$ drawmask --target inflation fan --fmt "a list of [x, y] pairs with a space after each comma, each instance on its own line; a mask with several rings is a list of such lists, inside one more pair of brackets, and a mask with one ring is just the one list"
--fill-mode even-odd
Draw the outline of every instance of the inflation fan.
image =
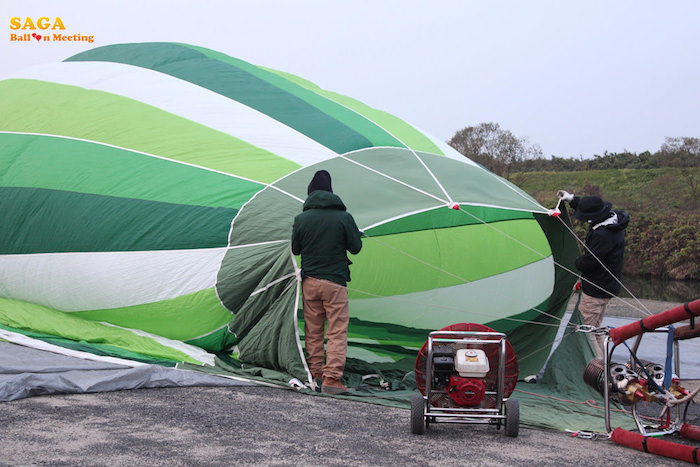
[[509, 398], [516, 385], [518, 373], [517, 358], [510, 343], [506, 339], [506, 335], [483, 325], [472, 323], [459, 323], [430, 333], [417, 357], [415, 365], [416, 382], [421, 394], [415, 394], [411, 401], [411, 431], [415, 434], [423, 434], [430, 423], [493, 424], [499, 429], [504, 424], [506, 436], [517, 437], [519, 429], [519, 405], [516, 399]]

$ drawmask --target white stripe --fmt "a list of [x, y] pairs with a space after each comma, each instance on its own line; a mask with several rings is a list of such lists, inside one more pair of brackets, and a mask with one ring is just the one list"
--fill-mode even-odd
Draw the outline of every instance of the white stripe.
[[101, 356], [86, 352], [73, 350], [55, 345], [17, 333], [12, 332], [0, 329], [0, 338], [7, 340], [9, 342], [27, 347], [86, 360], [103, 362], [127, 366], [131, 367], [146, 366], [146, 363], [106, 356]]
[[130, 65], [106, 62], [62, 62], [33, 67], [14, 74], [10, 78], [40, 80], [104, 91], [137, 100], [233, 136], [303, 166], [312, 165], [338, 155], [333, 151], [291, 128], [250, 107], [199, 86], [163, 73]]
[[[350, 300], [350, 317], [379, 323], [390, 323], [422, 329], [438, 329], [454, 323], [469, 322], [481, 324], [515, 315], [539, 305], [551, 295], [554, 284], [554, 268], [552, 256], [511, 271], [456, 286], [436, 289], [396, 296]], [[537, 278], [535, 287], [532, 278]]]
[[230, 246], [229, 245], [228, 249], [232, 250], [234, 249], [238, 249], [252, 247], [264, 246], [274, 244], [283, 243], [287, 243], [291, 240], [286, 239], [284, 240], [274, 240], [262, 242], [253, 243]]
[[0, 296], [35, 303], [63, 311], [77, 311], [114, 308], [149, 303], [174, 298], [215, 286], [220, 263], [227, 249], [223, 248], [206, 249], [139, 251], [135, 252], [57, 253], [5, 255], [0, 256]]
[[149, 338], [155, 341], [161, 345], [175, 350], [188, 356], [193, 359], [197, 360], [201, 364], [215, 365], [215, 355], [195, 346], [184, 343], [186, 342], [171, 339], [144, 331], [142, 330], [124, 327], [105, 322], [101, 322], [101, 324], [124, 330], [129, 331], [139, 336]]
[[285, 275], [270, 282], [263, 287], [259, 289], [256, 290], [250, 294], [250, 297], [257, 295], [266, 291], [271, 287], [281, 282], [296, 276], [295, 275], [295, 273], [291, 273]]
[[315, 384], [306, 360], [304, 350], [300, 338], [297, 314], [297, 310], [299, 309], [301, 294], [301, 287], [302, 283], [301, 278], [301, 271], [298, 266], [294, 255], [289, 251], [291, 263], [294, 268], [294, 274], [296, 277], [295, 286], [296, 284], [295, 298], [292, 307], [289, 311], [289, 317], [292, 321], [292, 325], [295, 332], [295, 339], [300, 359], [303, 364], [309, 384]]
[[443, 141], [436, 138], [430, 134], [420, 130], [423, 134], [425, 136], [429, 138], [448, 158], [453, 159], [457, 161], [479, 167], [476, 163], [467, 157], [463, 155]]

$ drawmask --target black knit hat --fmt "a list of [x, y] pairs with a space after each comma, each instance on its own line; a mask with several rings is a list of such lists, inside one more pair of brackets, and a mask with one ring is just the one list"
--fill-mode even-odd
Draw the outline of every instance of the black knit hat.
[[582, 198], [581, 198], [575, 210], [574, 216], [578, 219], [584, 221], [592, 221], [603, 220], [609, 216], [613, 203], [605, 202], [598, 196], [587, 196]]
[[331, 177], [329, 173], [325, 170], [318, 170], [315, 174], [309, 185], [307, 194], [309, 194], [313, 191], [318, 190], [322, 190], [327, 191], [332, 193], [331, 181]]

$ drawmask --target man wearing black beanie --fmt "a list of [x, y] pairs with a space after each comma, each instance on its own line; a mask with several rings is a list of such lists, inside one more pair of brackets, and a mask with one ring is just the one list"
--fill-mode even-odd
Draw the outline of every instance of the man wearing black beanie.
[[[303, 306], [305, 325], [305, 343], [308, 365], [314, 381], [322, 380], [321, 389], [323, 393], [338, 394], [347, 391], [341, 380], [345, 368], [347, 345], [347, 328], [349, 321], [349, 311], [346, 284], [350, 280], [349, 261], [346, 251], [356, 255], [362, 248], [361, 234], [353, 218], [340, 198], [332, 192], [331, 177], [326, 170], [318, 170], [308, 186], [308, 196], [304, 204], [302, 213], [297, 215], [294, 220], [291, 249], [293, 254], [301, 255]], [[327, 340], [326, 357], [324, 365], [324, 329], [328, 321], [326, 333]]]

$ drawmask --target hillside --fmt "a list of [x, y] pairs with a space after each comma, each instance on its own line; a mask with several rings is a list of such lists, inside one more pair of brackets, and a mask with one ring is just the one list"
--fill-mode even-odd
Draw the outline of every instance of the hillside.
[[[581, 196], [597, 195], [613, 203], [613, 208], [628, 211], [632, 220], [628, 230], [625, 269], [626, 275], [659, 277], [684, 280], [700, 280], [700, 186], [700, 167], [683, 168], [631, 169], [616, 169], [566, 172], [518, 172], [510, 175], [509, 180], [530, 194], [546, 207], [554, 207], [557, 202], [556, 190], [563, 189]], [[580, 239], [585, 235], [585, 227], [582, 223], [574, 222]]]

